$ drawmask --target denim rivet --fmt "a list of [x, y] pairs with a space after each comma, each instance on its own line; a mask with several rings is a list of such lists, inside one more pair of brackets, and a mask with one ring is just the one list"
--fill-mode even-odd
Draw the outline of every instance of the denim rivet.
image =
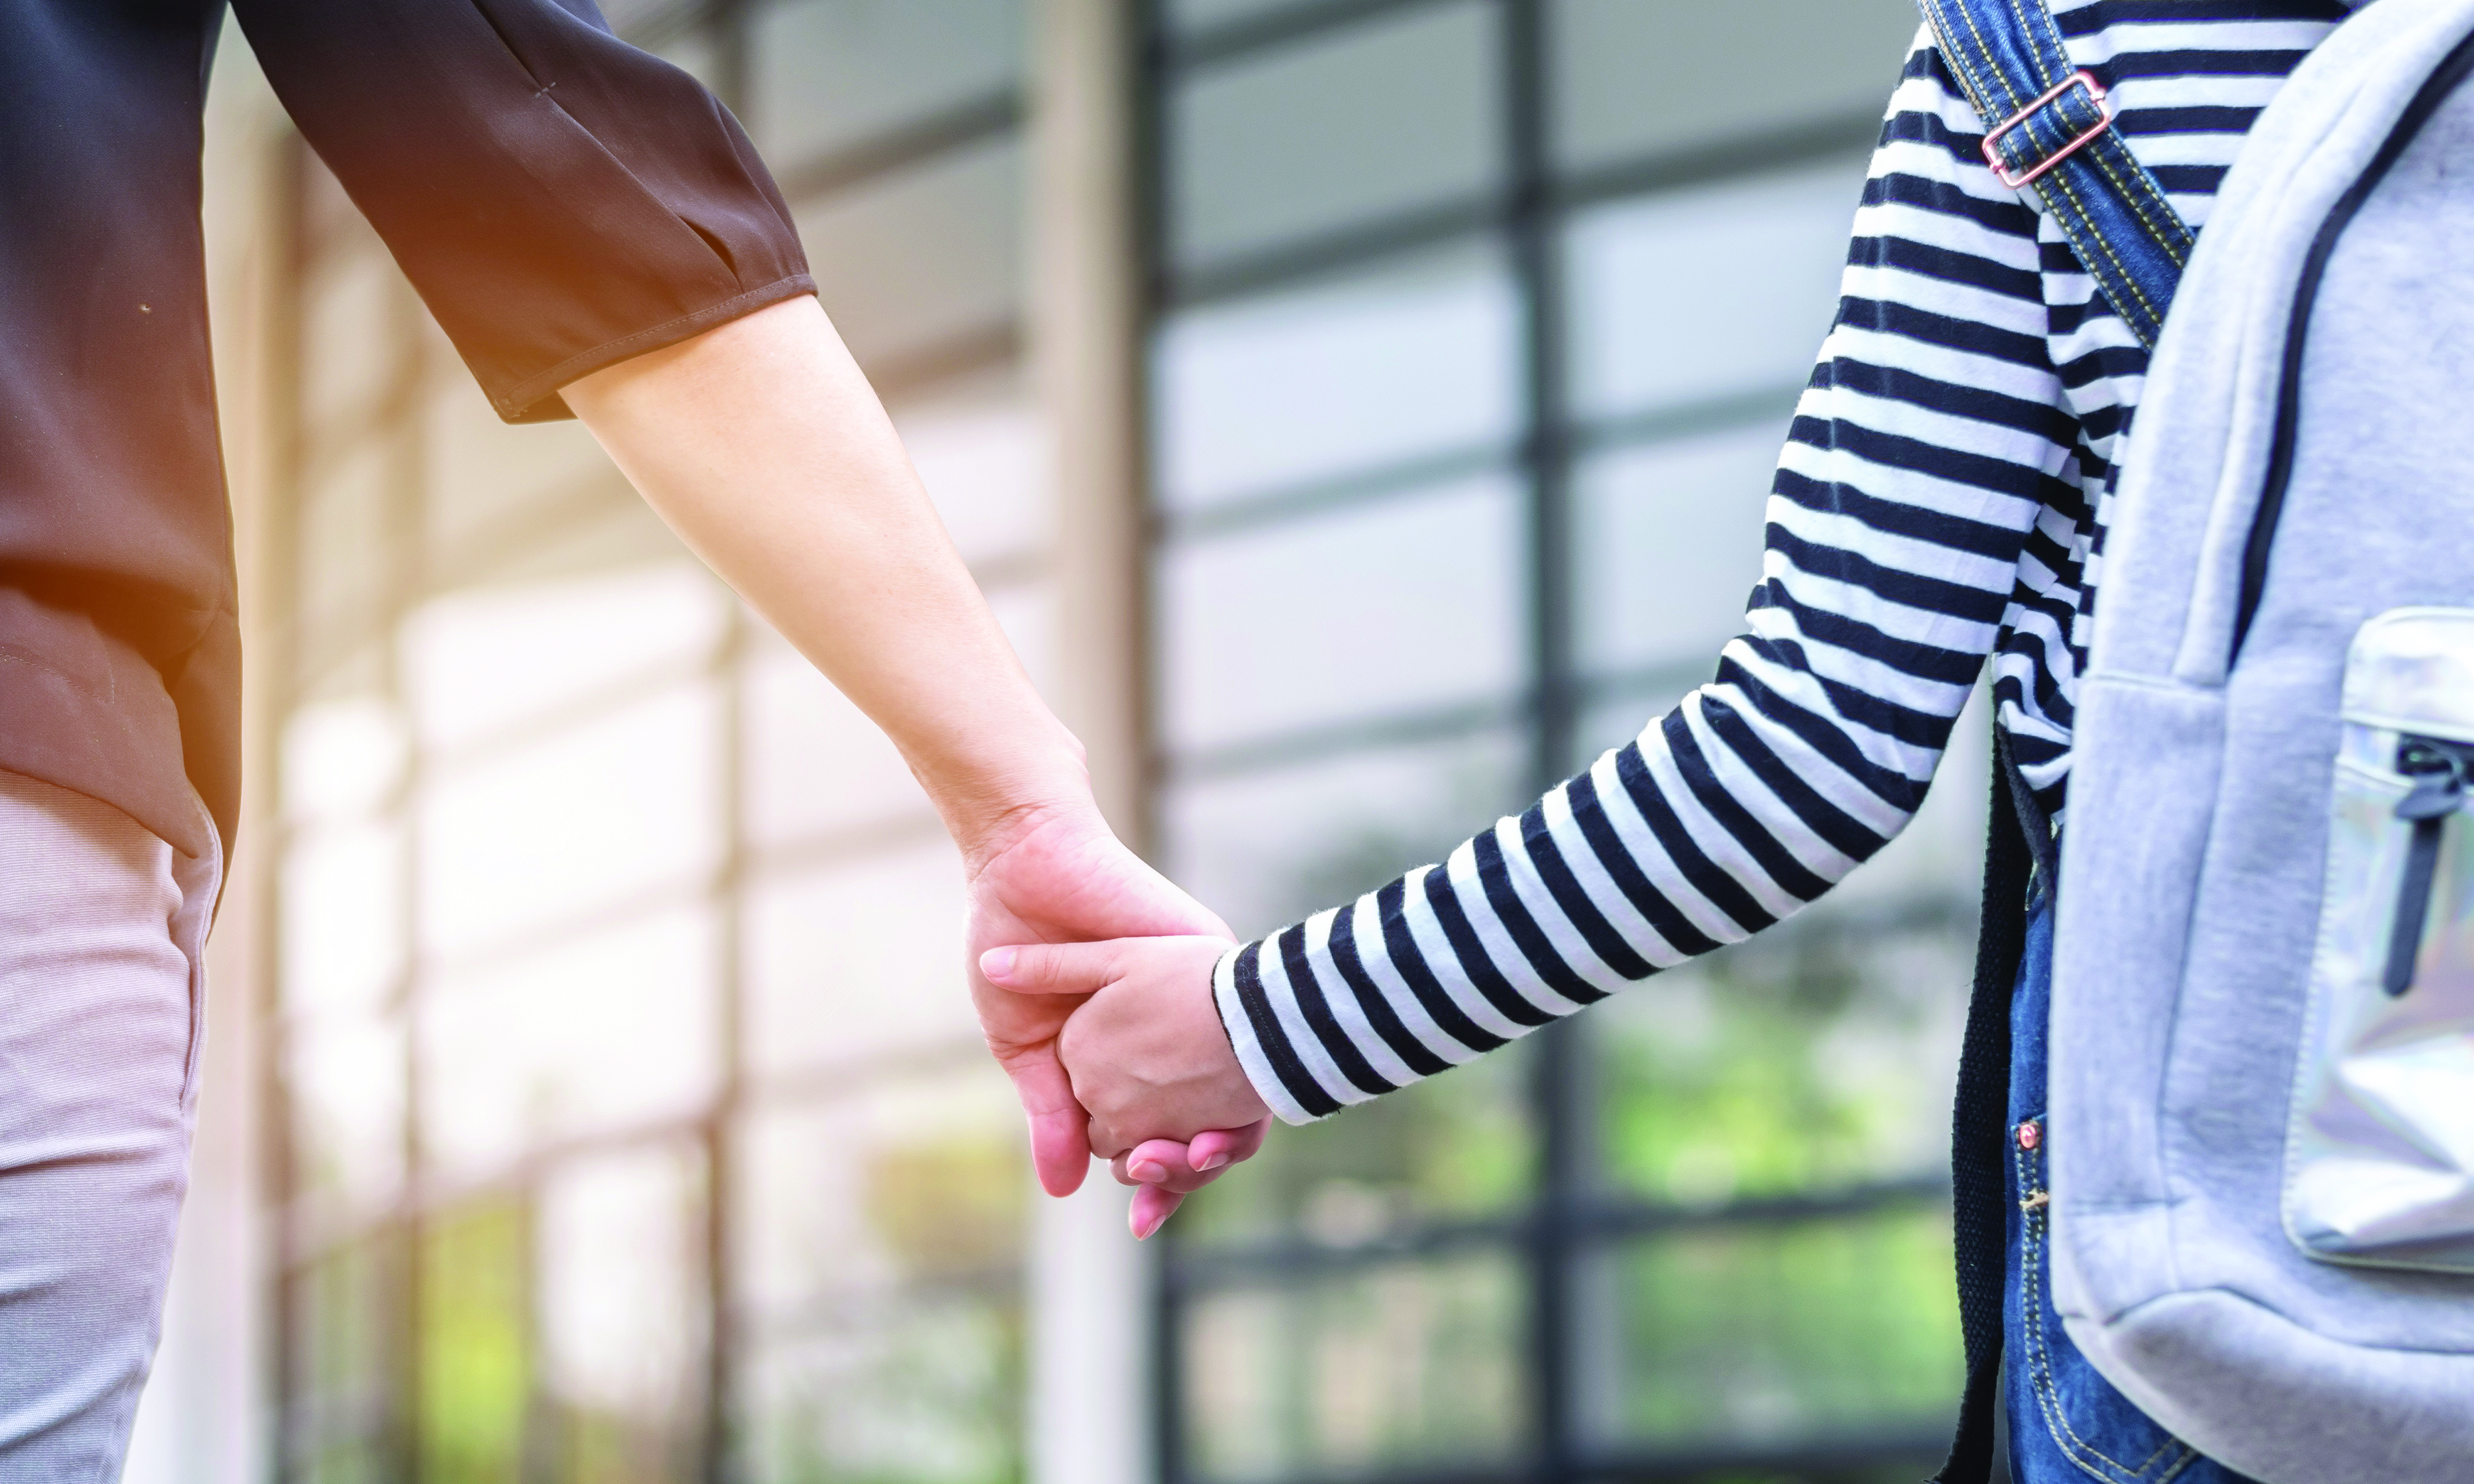
[[2041, 1125], [2033, 1120], [2020, 1125], [2017, 1131], [2017, 1142], [2022, 1150], [2031, 1151], [2040, 1147], [2042, 1135]]

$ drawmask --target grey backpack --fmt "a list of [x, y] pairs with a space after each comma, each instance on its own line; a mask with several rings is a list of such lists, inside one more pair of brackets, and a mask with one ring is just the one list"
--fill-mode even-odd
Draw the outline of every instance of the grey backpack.
[[2460, 813], [2474, 780], [2474, 0], [2375, 0], [2309, 56], [2252, 129], [2165, 317], [2121, 477], [2087, 672], [2079, 688], [2069, 820], [2061, 842], [2049, 1118], [2053, 1292], [2072, 1337], [2099, 1371], [2157, 1421], [2201, 1451], [2270, 1484], [2462, 1484], [2474, 1478], [2474, 823]]

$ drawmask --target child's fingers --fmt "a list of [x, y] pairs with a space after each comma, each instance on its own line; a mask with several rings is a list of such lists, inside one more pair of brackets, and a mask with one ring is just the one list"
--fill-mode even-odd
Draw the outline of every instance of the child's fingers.
[[1187, 1145], [1171, 1139], [1151, 1139], [1138, 1145], [1111, 1159], [1111, 1170], [1121, 1183], [1130, 1185], [1161, 1185], [1179, 1192], [1198, 1184], [1190, 1161]]
[[1189, 1163], [1198, 1173], [1212, 1176], [1250, 1157], [1260, 1150], [1272, 1121], [1266, 1118], [1240, 1129], [1207, 1131], [1195, 1136], [1187, 1146]]
[[1021, 945], [993, 948], [981, 955], [981, 973], [993, 985], [1020, 993], [1094, 993], [1116, 979], [1124, 946], [1117, 940], [1100, 942]]
[[1154, 1185], [1146, 1184], [1138, 1188], [1129, 1204], [1128, 1227], [1136, 1240], [1145, 1240], [1158, 1229], [1182, 1202], [1182, 1196]]
[[1212, 1131], [1197, 1135], [1189, 1144], [1168, 1139], [1151, 1139], [1110, 1160], [1111, 1172], [1119, 1183], [1131, 1186], [1155, 1186], [1182, 1196], [1201, 1189], [1259, 1150], [1270, 1122], [1266, 1120], [1240, 1129]]

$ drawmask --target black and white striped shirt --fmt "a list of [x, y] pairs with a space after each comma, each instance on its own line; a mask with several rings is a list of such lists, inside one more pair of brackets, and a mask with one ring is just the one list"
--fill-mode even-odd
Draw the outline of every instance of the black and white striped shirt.
[[[2000, 185], [1978, 153], [1985, 128], [1926, 36], [1920, 34], [1889, 109], [1854, 228], [1837, 316], [1797, 411], [1768, 501], [1765, 564], [1742, 635], [1724, 647], [1715, 676], [1625, 746], [1432, 865], [1225, 956], [1215, 975], [1219, 1009], [1251, 1082], [1286, 1120], [1315, 1119], [1463, 1062], [1662, 968], [1750, 936], [1811, 901], [1892, 838], [1912, 815], [1989, 654], [1998, 721], [2047, 807], [2059, 815], [2069, 767], [2074, 696], [2100, 568], [2112, 461], [2141, 390], [2147, 356], [2027, 197]], [[2112, 91], [2119, 131], [2197, 230], [2251, 120], [2308, 51], [2347, 12], [2338, 0], [2053, 0], [2070, 55]]]

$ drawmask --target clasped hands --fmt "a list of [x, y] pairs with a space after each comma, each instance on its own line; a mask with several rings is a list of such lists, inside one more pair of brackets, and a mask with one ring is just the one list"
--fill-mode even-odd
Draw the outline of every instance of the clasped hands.
[[1137, 1238], [1152, 1235], [1187, 1195], [1257, 1152], [1271, 1115], [1236, 1059], [1212, 1000], [1212, 970], [1234, 941], [1225, 924], [1120, 844], [1094, 809], [1045, 812], [1018, 821], [985, 853], [965, 853], [970, 876], [970, 976], [974, 1002], [991, 1051], [1012, 1080], [1029, 1118], [1034, 1164], [1044, 1189], [1061, 1197], [1080, 1186], [1093, 1156], [1108, 1160], [1119, 1182], [1136, 1187], [1128, 1220]]

